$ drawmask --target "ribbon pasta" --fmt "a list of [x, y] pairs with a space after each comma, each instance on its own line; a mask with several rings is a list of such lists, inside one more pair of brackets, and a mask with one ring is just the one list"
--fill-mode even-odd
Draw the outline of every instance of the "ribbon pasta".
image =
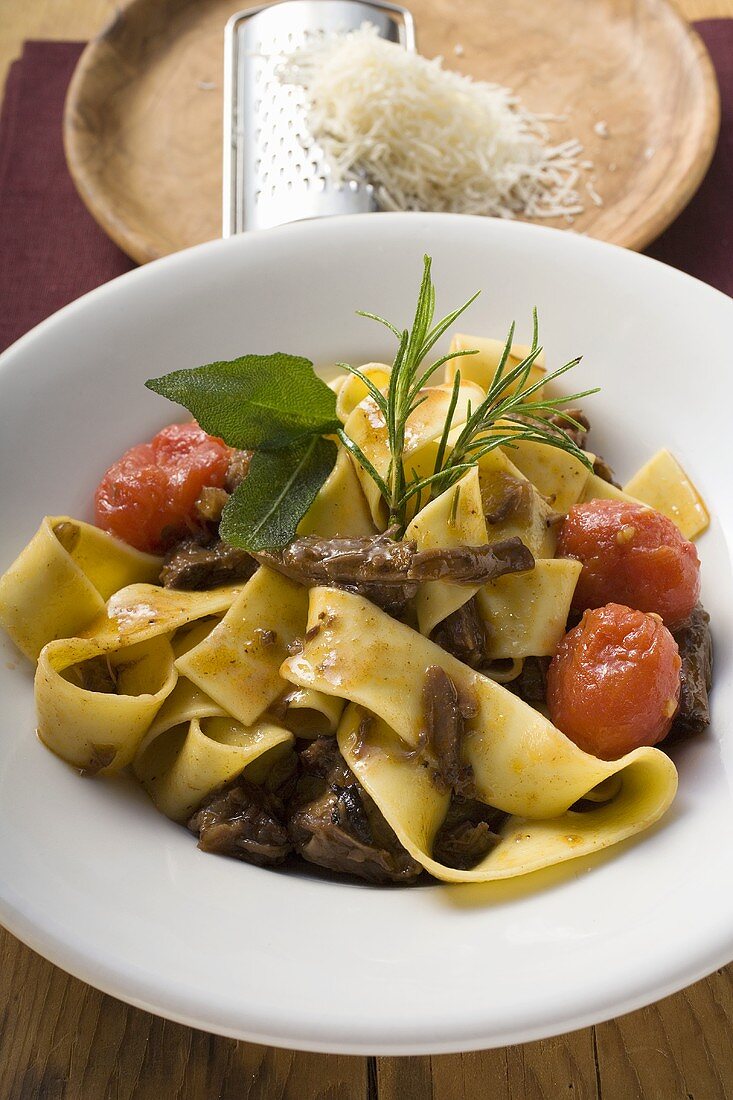
[[336, 697], [311, 689], [293, 689], [284, 696], [285, 713], [281, 723], [299, 737], [307, 739], [317, 737], [326, 733], [335, 734], [345, 705], [344, 701]]
[[580, 460], [569, 453], [547, 444], [518, 438], [506, 451], [513, 463], [547, 500], [555, 512], [564, 514], [580, 500], [590, 475], [589, 470]]
[[262, 566], [248, 581], [222, 620], [203, 641], [176, 660], [176, 668], [217, 702], [231, 715], [245, 725], [252, 725], [288, 686], [281, 678], [279, 670], [291, 644], [304, 635], [308, 603], [307, 591], [295, 583]]
[[[451, 385], [443, 385], [425, 389], [425, 399], [411, 415], [406, 425], [405, 436], [404, 463], [408, 478], [414, 471], [421, 476], [432, 474], [439, 441], [442, 434], [451, 400]], [[385, 421], [374, 400], [368, 396], [354, 408], [345, 424], [345, 432], [361, 449], [376, 470], [383, 478], [387, 476], [391, 458]], [[356, 470], [374, 522], [379, 530], [384, 530], [387, 522], [386, 505], [374, 481], [357, 465]], [[484, 390], [472, 383], [467, 383], [460, 388], [452, 422], [455, 427], [464, 424], [469, 407], [476, 408], [485, 396]]]
[[[563, 813], [600, 782], [617, 772], [640, 765], [666, 775], [668, 791], [676, 781], [675, 768], [661, 751], [642, 747], [617, 760], [606, 761], [585, 753], [538, 712], [497, 683], [476, 672], [409, 627], [397, 622], [356, 594], [319, 587], [311, 591], [307, 641], [302, 652], [290, 657], [283, 665], [282, 674], [300, 687], [311, 687], [359, 704], [384, 721], [410, 749], [418, 749], [423, 731], [423, 687], [426, 668], [437, 664], [447, 672], [460, 692], [475, 704], [475, 716], [466, 722], [463, 744], [465, 762], [472, 766], [478, 799], [508, 813], [535, 819], [551, 818]], [[372, 656], [375, 652], [381, 655], [376, 668]]]
[[[157, 807], [172, 820], [184, 821], [200, 804], [205, 797], [229, 782], [255, 761], [279, 746], [287, 746], [293, 742], [292, 733], [267, 720], [247, 728], [233, 718], [186, 677], [179, 677], [174, 689], [164, 702], [138, 749], [133, 764], [135, 773]], [[198, 623], [183, 637], [183, 647], [174, 645], [174, 649], [188, 651], [211, 632], [211, 623]]]
[[327, 538], [367, 536], [375, 533], [376, 529], [365, 497], [362, 491], [355, 468], [347, 451], [340, 447], [336, 462], [332, 471], [320, 490], [308, 511], [299, 524], [298, 531], [299, 536], [314, 535]]
[[[450, 352], [471, 350], [477, 353], [456, 359], [450, 359], [446, 365], [446, 381], [452, 382], [458, 369], [462, 378], [474, 382], [487, 391], [493, 380], [504, 350], [505, 340], [455, 333], [451, 338]], [[531, 347], [520, 343], [512, 343], [506, 365], [506, 373], [517, 367], [531, 352]], [[541, 380], [545, 372], [545, 351], [540, 350], [530, 369], [526, 385], [530, 386]], [[511, 393], [516, 391], [518, 383], [507, 388], [507, 392]]]
[[[41, 651], [35, 677], [35, 692], [39, 737], [54, 752], [72, 765], [90, 772], [117, 772], [130, 763], [140, 742], [162, 703], [176, 684], [172, 649], [167, 638], [160, 636], [107, 652], [92, 640], [68, 639], [51, 642]], [[103, 689], [93, 685], [101, 679]]]
[[[425, 506], [413, 519], [406, 531], [406, 538], [415, 541], [418, 551], [466, 545], [485, 545], [488, 541], [487, 528], [484, 516], [478, 469], [474, 466], [450, 489]], [[455, 585], [442, 580], [423, 583], [414, 601], [421, 633], [429, 635], [436, 625], [463, 605], [479, 590], [480, 586]]]
[[161, 559], [139, 552], [92, 525], [61, 516], [45, 517], [36, 533], [15, 561], [0, 578], [0, 623], [24, 655], [35, 661], [46, 642], [77, 635], [96, 617], [104, 613], [105, 601], [117, 590], [134, 582], [156, 580], [160, 571]]
[[347, 710], [338, 732], [339, 747], [349, 766], [380, 809], [405, 849], [435, 878], [451, 883], [486, 882], [518, 876], [607, 848], [653, 825], [668, 808], [676, 792], [677, 780], [674, 764], [662, 753], [642, 749], [633, 761], [615, 762], [622, 782], [614, 798], [582, 813], [568, 809], [550, 818], [510, 816], [501, 830], [498, 844], [475, 866], [466, 870], [443, 865], [432, 857], [433, 843], [447, 812], [450, 797], [437, 789], [422, 761], [399, 750], [399, 740], [384, 722], [372, 720], [364, 733], [364, 710], [352, 704]]
[[[339, 419], [345, 424], [352, 412], [369, 394], [367, 387], [361, 379], [352, 374], [346, 374], [337, 394], [336, 412]], [[371, 362], [361, 366], [360, 371], [381, 391], [385, 391], [388, 385], [392, 367], [386, 364], [375, 362]]]
[[135, 584], [122, 589], [110, 598], [102, 614], [82, 633], [82, 637], [94, 640], [100, 648], [106, 651], [164, 634], [170, 634], [197, 621], [220, 615], [227, 611], [243, 588], [241, 584], [230, 585], [208, 591], [184, 591], [147, 584]]
[[508, 574], [484, 585], [477, 594], [479, 611], [487, 626], [486, 656], [490, 659], [519, 659], [530, 656], [552, 656], [565, 632], [573, 594], [582, 567], [580, 563], [572, 559], [541, 559], [535, 561], [535, 568], [522, 574]]
[[159, 809], [173, 820], [185, 821], [205, 797], [232, 780], [256, 760], [277, 747], [292, 744], [294, 738], [290, 732], [266, 720], [249, 727], [234, 720], [189, 681], [181, 678], [142, 742], [134, 760], [135, 773]]
[[[42, 649], [36, 669], [35, 690], [39, 736], [55, 753], [74, 766], [91, 771], [117, 772], [130, 763], [156, 714], [175, 687], [178, 675], [171, 641], [178, 629], [224, 611], [231, 603], [240, 586], [231, 586], [210, 592], [182, 592], [139, 583], [124, 588], [111, 597], [103, 613], [81, 637], [52, 641]], [[209, 620], [199, 630], [199, 635], [208, 633], [212, 626]]]
[[[526, 658], [552, 657], [565, 632], [581, 563], [555, 557], [557, 521], [576, 503], [601, 498], [643, 501], [669, 514], [691, 537], [703, 531], [709, 516], [695, 488], [668, 451], [657, 454], [622, 491], [604, 481], [566, 451], [524, 438], [503, 447], [497, 443], [448, 489], [424, 503], [412, 496], [405, 537], [421, 551], [483, 546], [518, 536], [534, 555], [534, 568], [480, 585], [433, 581], [408, 587], [405, 571], [369, 575], [370, 595], [388, 581], [405, 594], [398, 621], [354, 591], [325, 587], [309, 589], [262, 565], [247, 581], [200, 592], [160, 587], [161, 558], [139, 552], [93, 526], [64, 516], [48, 517], [0, 581], [0, 623], [23, 653], [37, 662], [35, 685], [39, 737], [57, 756], [88, 773], [115, 774], [129, 765], [159, 810], [182, 823], [211, 795], [242, 775], [259, 784], [295, 761], [296, 739], [333, 738], [307, 751], [339, 752], [409, 854], [434, 877], [446, 882], [485, 882], [516, 876], [606, 848], [650, 826], [665, 812], [676, 792], [677, 772], [668, 756], [647, 746], [610, 761], [585, 753], [543, 715], [501, 684], [518, 675]], [[436, 842], [454, 797], [434, 779], [426, 736], [426, 672], [436, 664], [447, 673], [458, 693], [463, 719], [460, 753], [478, 800], [508, 816], [491, 851], [468, 871], [440, 863]], [[437, 454], [450, 455], [469, 416], [484, 398], [502, 354], [503, 343], [458, 335], [451, 349], [478, 348], [478, 354], [460, 360], [461, 386], [453, 393], [458, 361], [448, 362], [446, 383], [429, 387], [406, 425], [404, 456], [406, 477], [433, 475]], [[365, 539], [387, 526], [387, 509], [378, 487], [341, 443], [335, 464], [298, 527], [298, 536]], [[388, 477], [391, 457], [385, 420], [361, 379], [351, 375], [335, 384], [337, 416], [380, 476]], [[471, 600], [473, 604], [449, 625], [458, 637], [462, 623], [474, 648], [446, 641], [494, 671], [479, 673], [430, 640], [433, 630]], [[387, 392], [391, 367], [372, 362], [361, 369], [380, 391]], [[529, 349], [514, 345], [508, 368], [522, 360]], [[544, 359], [537, 359], [529, 381], [543, 377]]]
[[478, 459], [479, 481], [484, 512], [487, 517], [487, 541], [491, 543], [512, 537], [519, 537], [536, 558], [549, 558], [553, 556], [556, 548], [556, 538], [553, 519], [557, 517], [552, 508], [537, 489], [513, 463], [502, 448], [496, 447]]

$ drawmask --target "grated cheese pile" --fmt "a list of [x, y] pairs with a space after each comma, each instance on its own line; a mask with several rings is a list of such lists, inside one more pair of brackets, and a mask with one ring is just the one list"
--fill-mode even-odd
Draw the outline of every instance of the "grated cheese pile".
[[564, 216], [569, 221], [584, 209], [576, 187], [580, 172], [578, 157], [583, 148], [575, 139], [552, 146], [547, 123], [552, 117], [531, 115], [510, 90], [444, 69], [440, 57], [430, 61], [380, 37], [374, 27], [365, 23], [359, 30], [343, 36], [332, 36], [290, 55], [280, 70], [281, 81], [302, 86], [308, 101], [308, 122], [313, 136], [323, 148], [336, 183], [355, 178], [371, 182], [382, 206], [387, 209], [441, 211], [500, 216], [546, 218]]

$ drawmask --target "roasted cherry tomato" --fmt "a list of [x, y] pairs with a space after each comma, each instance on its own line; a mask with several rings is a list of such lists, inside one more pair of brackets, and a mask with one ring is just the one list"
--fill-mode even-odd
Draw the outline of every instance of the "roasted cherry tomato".
[[586, 611], [579, 625], [564, 636], [549, 666], [547, 685], [547, 702], [552, 722], [583, 750], [603, 759], [615, 759], [640, 746], [657, 744], [668, 733], [679, 702], [681, 662], [676, 642], [658, 616], [611, 603], [602, 608]]
[[583, 566], [573, 598], [573, 608], [579, 612], [614, 601], [640, 610], [659, 614], [668, 625], [677, 625], [690, 614], [698, 601], [700, 586], [700, 563], [694, 545], [683, 537], [672, 521], [660, 513], [636, 504], [604, 499], [577, 505], [571, 508], [560, 529], [557, 554], [579, 560]]
[[97, 525], [140, 550], [160, 553], [190, 527], [195, 503], [204, 486], [223, 487], [232, 450], [222, 440], [208, 435], [194, 422], [172, 425], [162, 430], [149, 442], [133, 447], [108, 469], [95, 493], [95, 521]]

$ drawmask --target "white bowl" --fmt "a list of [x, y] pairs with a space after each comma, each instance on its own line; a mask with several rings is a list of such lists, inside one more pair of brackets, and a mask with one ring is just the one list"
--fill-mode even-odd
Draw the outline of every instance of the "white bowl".
[[701, 541], [705, 601], [713, 616], [716, 650], [713, 728], [675, 753], [682, 779], [677, 800], [657, 828], [599, 857], [502, 885], [381, 889], [265, 870], [200, 853], [189, 833], [162, 817], [132, 783], [84, 780], [45, 750], [33, 735], [32, 671], [4, 639], [0, 659], [0, 919], [13, 933], [61, 967], [125, 1001], [185, 1023], [249, 1040], [310, 1050], [394, 1054], [463, 1051], [547, 1037], [631, 1010], [685, 986], [733, 958], [733, 849], [731, 643], [730, 337], [733, 301], [697, 281], [644, 257], [568, 233], [485, 219], [413, 214], [330, 219], [206, 244], [149, 265], [90, 293], [28, 334], [0, 359], [0, 570], [9, 564], [47, 512], [89, 517], [91, 494], [104, 468], [124, 450], [171, 419], [172, 408], [141, 385], [148, 376], [248, 352], [288, 351], [322, 363], [387, 357], [390, 335], [353, 312], [364, 307], [406, 324], [412, 312], [424, 251], [432, 254], [440, 307], [452, 308], [481, 286], [484, 292], [460, 327], [470, 332], [502, 335], [513, 317], [527, 338], [532, 305], [539, 306], [543, 341], [553, 364], [584, 352], [574, 385], [602, 384], [603, 393], [585, 404], [594, 422], [594, 444], [626, 477], [659, 446], [669, 445], [702, 490], [714, 514], [711, 528]]

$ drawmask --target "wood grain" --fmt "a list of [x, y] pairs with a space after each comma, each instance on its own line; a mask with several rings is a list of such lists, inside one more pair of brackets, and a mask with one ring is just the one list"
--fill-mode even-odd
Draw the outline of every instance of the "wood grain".
[[[300, 1054], [239, 1043], [172, 1024], [125, 1005], [64, 974], [0, 929], [0, 1100], [216, 1100], [455, 1100], [706, 1100], [733, 1099], [733, 965], [686, 990], [632, 1015], [555, 1039], [502, 1050], [432, 1058], [360, 1059]], [[4, 0], [0, 25], [0, 80], [28, 37], [84, 39], [93, 36], [115, 11], [111, 0]], [[679, 7], [688, 18], [733, 17], [733, 0], [681, 0]]]
[[555, 1100], [727, 1100], [733, 1097], [733, 1060], [729, 1043], [733, 1019], [733, 967], [721, 971], [681, 993], [622, 1019], [553, 1039], [505, 1049], [452, 1056], [368, 1059], [294, 1053], [233, 1041], [174, 1024], [128, 1006], [70, 977], [3, 932], [0, 936], [0, 1093], [2, 1100], [320, 1100]]
[[119, 1002], [66, 975], [4, 933], [0, 942], [0, 1093], [2, 1100], [195, 1100], [336, 1100], [367, 1097], [367, 1059], [296, 1053], [231, 1041], [166, 1021]]
[[[497, 81], [516, 90], [530, 110], [564, 117], [552, 126], [553, 141], [578, 137], [595, 169], [581, 172], [579, 191], [586, 210], [571, 223], [574, 230], [637, 249], [655, 239], [690, 199], [709, 164], [718, 129], [717, 84], [704, 45], [665, 0], [545, 0], [541, 3], [506, 4], [505, 0], [412, 0], [420, 49], [426, 56], [444, 55], [449, 66], [477, 78]], [[221, 235], [222, 29], [230, 14], [258, 0], [129, 0], [113, 23], [87, 47], [70, 86], [65, 122], [66, 157], [82, 198], [109, 235], [140, 263]], [[608, 129], [607, 138], [594, 130], [601, 123]], [[602, 206], [593, 202], [593, 191], [602, 195]], [[566, 227], [564, 218], [547, 222]]]

